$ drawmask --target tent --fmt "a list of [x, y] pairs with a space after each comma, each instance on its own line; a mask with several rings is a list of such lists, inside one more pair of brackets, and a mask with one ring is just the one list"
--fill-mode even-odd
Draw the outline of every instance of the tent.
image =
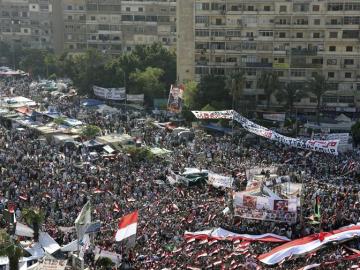
[[88, 107], [94, 106], [98, 106], [104, 104], [104, 102], [100, 100], [94, 99], [85, 99], [81, 100], [81, 106]]
[[343, 114], [341, 114], [334, 119], [338, 122], [352, 122], [352, 120], [350, 118]]

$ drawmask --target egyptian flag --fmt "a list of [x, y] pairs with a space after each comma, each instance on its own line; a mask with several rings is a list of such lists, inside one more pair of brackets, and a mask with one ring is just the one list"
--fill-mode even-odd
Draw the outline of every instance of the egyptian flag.
[[321, 199], [319, 195], [317, 195], [315, 199], [314, 208], [314, 214], [315, 218], [320, 219], [321, 215], [320, 210]]
[[118, 229], [115, 236], [115, 240], [117, 241], [121, 241], [131, 236], [136, 234], [137, 230], [138, 216], [138, 211], [136, 211], [132, 213], [125, 216], [120, 219], [118, 225]]
[[284, 260], [290, 260], [290, 256], [292, 258], [304, 255], [314, 251], [322, 248], [328, 244], [334, 242], [340, 242], [347, 241], [360, 236], [360, 226], [353, 225], [351, 226], [343, 227], [343, 228], [329, 232], [322, 232], [318, 234], [314, 234], [309, 236], [294, 240], [285, 244], [279, 246], [275, 248], [269, 252], [261, 255], [258, 258], [261, 262], [268, 265], [272, 265], [277, 264]]

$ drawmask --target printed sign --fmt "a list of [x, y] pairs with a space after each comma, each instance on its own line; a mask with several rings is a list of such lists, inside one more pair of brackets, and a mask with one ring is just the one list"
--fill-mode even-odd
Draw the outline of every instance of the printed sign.
[[168, 105], [168, 109], [171, 113], [172, 112], [178, 113], [182, 111], [183, 100], [183, 96], [184, 86], [182, 85], [178, 87], [171, 85], [171, 88], [169, 94]]
[[98, 97], [105, 99], [112, 100], [125, 100], [126, 96], [126, 89], [124, 88], [106, 88], [95, 86], [93, 86], [94, 94]]
[[221, 187], [232, 188], [233, 184], [233, 178], [213, 173], [208, 173], [208, 184], [212, 185], [215, 187]]

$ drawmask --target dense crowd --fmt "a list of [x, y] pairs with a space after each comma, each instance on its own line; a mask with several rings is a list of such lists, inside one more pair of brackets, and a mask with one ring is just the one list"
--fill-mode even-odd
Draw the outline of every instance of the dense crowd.
[[[40, 207], [46, 216], [42, 229], [50, 234], [62, 246], [76, 239], [74, 222], [84, 204], [91, 199], [92, 219], [101, 221], [101, 231], [94, 235], [93, 243], [84, 256], [90, 269], [95, 269], [94, 246], [123, 255], [123, 268], [140, 269], [227, 269], [264, 269], [271, 268], [259, 262], [255, 257], [270, 250], [277, 245], [252, 242], [245, 249], [242, 242], [218, 241], [185, 241], [183, 235], [185, 231], [197, 231], [211, 228], [222, 227], [235, 232], [252, 234], [273, 233], [294, 239], [323, 230], [327, 231], [358, 222], [359, 218], [360, 187], [356, 165], [350, 173], [346, 167], [350, 160], [355, 163], [359, 160], [357, 151], [336, 156], [314, 153], [306, 157], [303, 151], [286, 147], [260, 139], [254, 144], [249, 144], [244, 136], [210, 136], [202, 132], [197, 132], [194, 141], [181, 141], [174, 139], [170, 132], [147, 123], [138, 124], [137, 118], [159, 117], [120, 109], [118, 114], [103, 115], [80, 106], [80, 98], [58, 99], [46, 95], [44, 107], [52, 106], [67, 116], [75, 118], [84, 114], [90, 115], [81, 121], [99, 126], [104, 134], [141, 128], [145, 145], [162, 147], [172, 151], [169, 157], [134, 162], [126, 153], [119, 152], [115, 157], [91, 159], [87, 147], [69, 148], [41, 140], [39, 134], [29, 129], [21, 130], [0, 126], [0, 187], [1, 209], [5, 209], [7, 200], [16, 202], [17, 208], [16, 213], [18, 221], [22, 220], [22, 209], [29, 207]], [[245, 170], [255, 166], [278, 166], [278, 174], [291, 175], [294, 182], [304, 183], [302, 195], [304, 224], [281, 224], [267, 221], [235, 220], [230, 212], [222, 212], [227, 207], [232, 208], [232, 191], [215, 188], [204, 183], [188, 187], [180, 185], [171, 185], [165, 180], [168, 170], [183, 171], [185, 167], [196, 167], [235, 177], [236, 190], [244, 190], [246, 183]], [[309, 264], [337, 260], [349, 252], [341, 245], [334, 245], [307, 256], [283, 262], [272, 269], [297, 269]], [[118, 219], [135, 210], [139, 210], [139, 220], [135, 246], [127, 242], [115, 242], [114, 236]], [[30, 80], [3, 80], [1, 93], [17, 95], [38, 96], [38, 90], [29, 88]], [[314, 199], [318, 195], [321, 199], [321, 224], [311, 224], [308, 218], [313, 214]], [[346, 269], [355, 262], [346, 260], [327, 266], [323, 269]], [[360, 242], [356, 239], [346, 244], [352, 248], [360, 249]], [[119, 211], [114, 211], [114, 204], [119, 205]]]

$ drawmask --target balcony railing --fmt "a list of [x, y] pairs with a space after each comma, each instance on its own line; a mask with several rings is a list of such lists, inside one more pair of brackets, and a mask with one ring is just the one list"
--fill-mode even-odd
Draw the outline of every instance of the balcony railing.
[[293, 55], [308, 56], [313, 56], [317, 55], [318, 50], [316, 49], [302, 49], [292, 48], [290, 52], [288, 49], [287, 53], [289, 56], [289, 54]]

